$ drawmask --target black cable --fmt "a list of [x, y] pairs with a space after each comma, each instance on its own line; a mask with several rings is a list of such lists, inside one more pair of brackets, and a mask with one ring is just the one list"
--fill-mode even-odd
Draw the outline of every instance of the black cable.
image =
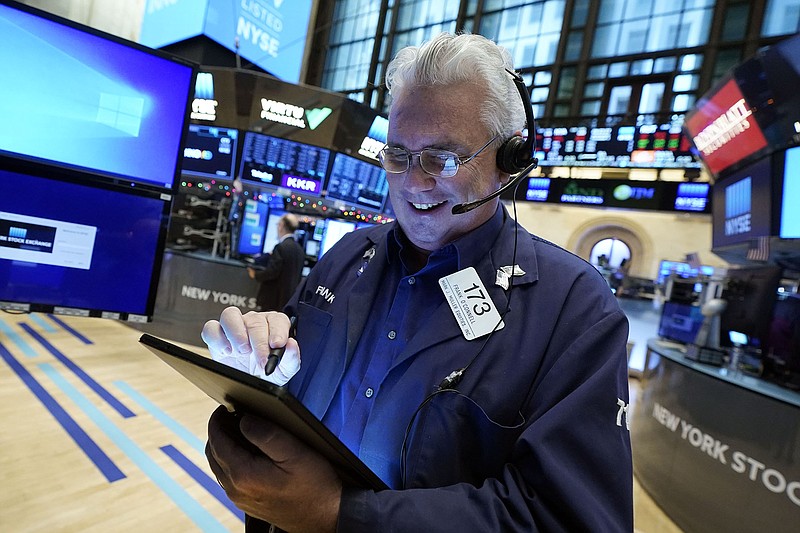
[[511, 297], [513, 293], [519, 230], [519, 225], [517, 213], [516, 194], [516, 189], [512, 198], [512, 204], [514, 217], [514, 243], [511, 266], [512, 270], [509, 283], [507, 303], [505, 310], [500, 314], [500, 318], [495, 327], [488, 335], [479, 349], [465, 367], [452, 372], [438, 385], [436, 390], [427, 396], [416, 408], [407, 425], [405, 430], [401, 448], [400, 466], [401, 488], [406, 489], [406, 471], [408, 439], [411, 429], [416, 418], [424, 407], [440, 394], [449, 392], [465, 396], [456, 388], [464, 374], [471, 366], [482, 352], [511, 308]]

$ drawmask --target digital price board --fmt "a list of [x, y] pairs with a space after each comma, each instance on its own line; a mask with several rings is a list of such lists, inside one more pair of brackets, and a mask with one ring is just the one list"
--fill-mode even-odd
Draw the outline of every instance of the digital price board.
[[681, 125], [669, 124], [655, 125], [600, 127], [590, 127], [582, 126], [541, 128], [537, 129], [537, 154], [540, 166], [579, 166], [653, 168], [700, 168], [701, 164], [691, 151], [691, 146], [682, 131]]

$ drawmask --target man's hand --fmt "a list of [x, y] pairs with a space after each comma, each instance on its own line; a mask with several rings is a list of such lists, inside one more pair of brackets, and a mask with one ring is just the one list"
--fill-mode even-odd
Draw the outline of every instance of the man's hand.
[[[290, 337], [290, 320], [285, 314], [276, 312], [257, 312], [251, 311], [243, 315], [237, 307], [227, 307], [221, 314], [219, 321], [213, 320], [207, 322], [202, 330], [201, 337], [208, 347], [213, 359], [278, 385], [284, 385], [296, 374], [300, 367], [300, 353], [298, 343]], [[271, 348], [285, 347], [285, 352], [278, 366], [272, 374], [265, 376], [264, 368]]]
[[334, 532], [337, 524], [342, 487], [341, 481], [328, 461], [293, 436], [276, 425], [259, 417], [247, 415], [240, 417], [221, 406], [212, 415], [209, 421], [206, 454], [211, 469], [231, 500], [243, 511], [287, 531], [298, 532]]

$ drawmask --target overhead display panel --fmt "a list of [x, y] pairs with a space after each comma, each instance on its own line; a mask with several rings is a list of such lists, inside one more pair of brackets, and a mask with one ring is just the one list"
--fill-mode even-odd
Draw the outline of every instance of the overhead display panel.
[[680, 124], [664, 124], [658, 125], [599, 127], [576, 126], [572, 127], [553, 127], [537, 129], [537, 154], [540, 166], [573, 166], [655, 168], [699, 168], [701, 164], [692, 152], [690, 144], [682, 132]]
[[299, 82], [312, 6], [312, 0], [245, 0], [241, 1], [223, 0], [147, 0], [140, 35], [140, 43], [158, 49], [202, 34], [241, 57], [243, 61], [249, 62], [279, 78], [291, 82]]
[[319, 196], [326, 176], [331, 152], [323, 148], [247, 131], [244, 136], [240, 175], [242, 180], [303, 193], [308, 195]]
[[797, 89], [800, 81], [800, 33], [760, 51], [753, 57], [738, 65], [699, 100], [693, 110], [687, 115], [685, 127], [704, 162], [717, 179], [721, 179], [762, 158], [800, 144], [800, 93]]
[[767, 146], [767, 142], [758, 124], [753, 116], [753, 112], [734, 80], [730, 79], [707, 100], [700, 103], [693, 114], [686, 119], [686, 128], [692, 136], [695, 145], [712, 173], [718, 175], [739, 161], [758, 152]]
[[669, 182], [665, 181], [638, 181], [607, 179], [578, 179], [535, 177], [527, 179], [527, 187], [517, 187], [516, 198], [520, 200], [573, 205], [588, 207], [607, 207], [631, 209], [663, 211], [677, 211], [693, 213], [711, 213], [711, 189], [708, 183]]
[[141, 25], [139, 41], [146, 46], [154, 48], [159, 48], [200, 35], [203, 31], [208, 0], [147, 0]]

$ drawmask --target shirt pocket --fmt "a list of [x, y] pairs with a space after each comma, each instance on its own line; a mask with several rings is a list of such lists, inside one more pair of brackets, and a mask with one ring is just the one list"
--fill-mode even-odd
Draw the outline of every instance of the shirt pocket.
[[439, 487], [466, 481], [479, 487], [487, 478], [499, 477], [505, 464], [510, 463], [513, 448], [524, 428], [525, 420], [522, 414], [511, 415], [507, 425], [491, 419], [485, 410], [473, 400], [460, 392], [455, 391], [440, 394], [420, 411], [418, 423], [411, 434], [411, 443], [408, 454], [406, 488], [421, 487]]
[[294, 391], [304, 390], [319, 362], [323, 342], [329, 335], [329, 330], [333, 315], [301, 301], [296, 308], [296, 326], [295, 337], [300, 348], [301, 368], [299, 375], [290, 381], [290, 389]]

